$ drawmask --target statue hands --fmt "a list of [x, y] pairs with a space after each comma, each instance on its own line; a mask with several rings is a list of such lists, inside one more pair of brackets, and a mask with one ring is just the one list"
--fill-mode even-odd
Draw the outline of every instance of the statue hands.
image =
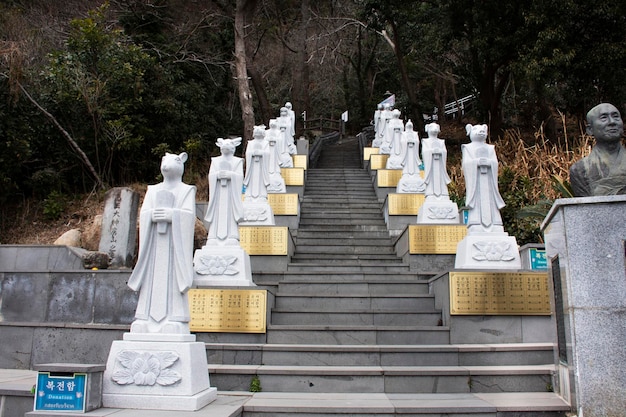
[[172, 223], [172, 215], [173, 209], [169, 208], [155, 208], [152, 213], [152, 222], [157, 223], [159, 227], [158, 228], [159, 233], [165, 233], [167, 229], [167, 223]]

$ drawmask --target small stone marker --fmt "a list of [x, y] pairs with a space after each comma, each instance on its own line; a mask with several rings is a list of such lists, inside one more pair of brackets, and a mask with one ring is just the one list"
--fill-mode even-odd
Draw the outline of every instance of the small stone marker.
[[102, 224], [102, 230], [99, 247], [99, 251], [107, 253], [111, 259], [110, 264], [111, 267], [131, 267], [136, 247], [137, 233], [137, 222], [139, 202], [139, 194], [128, 188], [117, 187], [108, 191], [105, 197], [105, 203]]

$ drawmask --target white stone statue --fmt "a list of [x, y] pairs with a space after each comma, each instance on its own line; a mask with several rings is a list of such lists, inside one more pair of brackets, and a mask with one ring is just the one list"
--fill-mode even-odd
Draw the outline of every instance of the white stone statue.
[[469, 209], [468, 226], [468, 232], [476, 231], [480, 232], [503, 231], [503, 222], [499, 211], [505, 204], [498, 190], [498, 162], [494, 146], [485, 143], [487, 136], [487, 125], [473, 125], [467, 124], [466, 129], [472, 143], [462, 145], [462, 166], [466, 184], [466, 205]]
[[270, 184], [269, 169], [269, 159], [270, 153], [269, 144], [265, 139], [265, 126], [255, 126], [253, 132], [253, 140], [248, 141], [246, 152], [246, 170], [243, 183], [246, 187], [244, 201], [253, 202], [267, 202], [267, 188]]
[[380, 121], [381, 115], [381, 113], [384, 107], [383, 107], [382, 103], [380, 103], [377, 105], [377, 109], [374, 113], [373, 120], [374, 132], [377, 132], [378, 130], [378, 126]]
[[424, 182], [420, 174], [420, 169], [421, 161], [419, 155], [419, 139], [417, 133], [413, 129], [413, 124], [410, 119], [405, 126], [405, 130], [402, 134], [401, 138], [405, 151], [401, 162], [402, 170], [402, 175], [397, 185], [396, 190], [397, 193], [423, 193], [425, 189]]
[[510, 236], [504, 231], [503, 224], [499, 210], [505, 205], [498, 189], [498, 163], [494, 146], [485, 143], [487, 136], [487, 125], [473, 125], [467, 124], [466, 129], [472, 143], [462, 145], [462, 166], [466, 184], [466, 204], [468, 211], [467, 235], [457, 246], [457, 251], [455, 259], [455, 269], [498, 270], [502, 269], [517, 270], [522, 269], [520, 256], [515, 236]]
[[291, 127], [290, 134], [292, 138], [295, 137], [295, 113], [292, 109], [292, 103], [290, 102], [286, 102], [284, 107], [288, 110], [287, 111], [288, 115], [291, 121]]
[[229, 139], [218, 138], [217, 143], [221, 150], [221, 156], [212, 158], [209, 174], [209, 183], [210, 197], [208, 206], [205, 216], [205, 224], [208, 224], [208, 236], [206, 244], [195, 252], [193, 261], [195, 274], [194, 281], [195, 286], [254, 286], [252, 278], [249, 255], [240, 246], [238, 225], [245, 219], [245, 211], [241, 196], [243, 177], [243, 159], [234, 156], [235, 149], [241, 142], [241, 138]]
[[387, 126], [386, 131], [381, 143], [379, 153], [382, 154], [389, 154], [391, 159], [392, 148], [395, 143], [399, 143], [402, 133], [404, 129], [404, 123], [400, 118], [401, 112], [396, 109], [391, 112], [391, 118], [387, 122]]
[[[268, 135], [266, 130], [266, 140], [269, 146], [269, 161], [268, 165], [269, 179], [269, 184], [267, 188], [268, 193], [286, 193], [286, 185], [284, 179], [281, 174], [281, 159], [285, 154], [291, 161], [291, 157], [284, 150], [286, 149], [284, 132], [282, 126], [280, 131], [277, 136], [270, 128], [271, 135]], [[270, 120], [270, 126], [272, 123]]]
[[424, 163], [424, 182], [426, 185], [425, 193], [427, 198], [440, 198], [443, 196], [449, 196], [447, 185], [451, 182], [446, 170], [447, 152], [444, 140], [437, 137], [440, 132], [440, 126], [436, 123], [430, 123], [424, 128], [429, 136], [421, 141], [422, 147], [422, 155]]
[[[246, 152], [246, 169], [243, 183], [245, 187], [244, 202], [244, 218], [243, 222], [248, 225], [275, 225], [273, 213], [268, 202], [268, 188], [271, 184], [270, 167], [270, 159], [271, 151], [269, 143], [265, 138], [266, 133], [264, 124], [253, 128], [253, 140], [248, 141]], [[276, 171], [276, 166], [272, 170]]]
[[458, 206], [450, 200], [447, 185], [451, 181], [446, 170], [447, 151], [444, 140], [437, 137], [441, 129], [437, 123], [431, 123], [425, 126], [428, 137], [422, 140], [422, 154], [424, 165], [424, 178], [426, 199], [420, 208], [417, 219], [417, 224], [459, 224], [459, 219]]
[[386, 163], [386, 169], [403, 169], [403, 162], [406, 153], [406, 149], [404, 146], [402, 138], [405, 128], [404, 124], [400, 118], [400, 110], [394, 110], [393, 117], [389, 124], [393, 123], [393, 130], [388, 147], [389, 147], [389, 157]]
[[383, 142], [387, 130], [387, 126], [388, 122], [392, 115], [392, 106], [388, 103], [383, 104], [383, 110], [381, 111], [375, 137], [372, 144], [372, 147], [380, 148]]
[[241, 138], [229, 139], [218, 138], [216, 142], [221, 151], [221, 156], [213, 157], [208, 175], [209, 183], [209, 201], [204, 220], [208, 228], [208, 243], [215, 244], [237, 245], [239, 241], [238, 223], [243, 219], [244, 215], [241, 195], [243, 180], [243, 159], [233, 155], [236, 147], [241, 144]]
[[195, 218], [195, 201], [196, 187], [182, 183], [184, 163], [187, 159], [187, 153], [176, 155], [167, 153], [162, 159], [161, 168], [164, 182], [148, 187], [140, 213], [140, 245], [137, 262], [128, 282], [130, 288], [139, 292], [139, 296], [135, 318], [131, 326], [131, 333], [167, 333], [189, 334], [189, 311], [187, 293], [193, 282], [193, 242]]

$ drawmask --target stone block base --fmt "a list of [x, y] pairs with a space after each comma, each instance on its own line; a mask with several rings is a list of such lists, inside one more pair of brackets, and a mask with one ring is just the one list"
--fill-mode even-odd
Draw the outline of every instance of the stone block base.
[[468, 234], [457, 246], [457, 250], [455, 262], [455, 269], [499, 270], [517, 270], [521, 269], [521, 261], [518, 246], [515, 237], [503, 232], [501, 233], [482, 233]]
[[194, 286], [202, 287], [209, 286], [255, 286], [252, 277], [252, 273], [250, 257], [242, 247], [238, 246], [210, 246], [209, 243], [200, 249], [195, 251], [194, 258]]
[[103, 407], [121, 408], [195, 411], [207, 405], [217, 397], [217, 389], [210, 387], [205, 345], [201, 342], [157, 341], [134, 341], [113, 341], [109, 355], [103, 383]]
[[243, 204], [244, 214], [244, 220], [238, 223], [241, 225], [275, 225], [275, 221], [273, 211], [270, 205], [267, 201], [259, 201], [257, 202], [244, 200]]

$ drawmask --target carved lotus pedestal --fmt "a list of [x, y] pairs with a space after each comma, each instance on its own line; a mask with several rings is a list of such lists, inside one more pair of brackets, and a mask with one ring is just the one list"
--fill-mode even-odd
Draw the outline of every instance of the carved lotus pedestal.
[[252, 279], [252, 273], [250, 259], [249, 255], [239, 244], [222, 246], [214, 245], [209, 241], [205, 246], [195, 251], [194, 258], [194, 286], [202, 287], [213, 286], [256, 286]]
[[187, 334], [169, 334], [125, 333], [123, 341], [114, 341], [110, 351], [103, 383], [103, 406], [109, 408], [119, 408], [192, 411], [199, 410], [216, 399], [218, 389], [210, 387], [205, 344], [197, 341], [195, 335]]
[[458, 243], [455, 261], [455, 269], [501, 270], [517, 270], [521, 269], [521, 260], [516, 239], [514, 236], [509, 236], [507, 232], [477, 233], [473, 233], [469, 231], [467, 236], [463, 240]]
[[429, 196], [420, 207], [417, 218], [417, 224], [459, 224], [459, 216], [457, 204], [451, 201], [447, 196], [439, 198], [439, 199]]
[[249, 201], [243, 200], [244, 218], [242, 222], [239, 222], [240, 225], [275, 225], [274, 215], [270, 204], [266, 201]]

